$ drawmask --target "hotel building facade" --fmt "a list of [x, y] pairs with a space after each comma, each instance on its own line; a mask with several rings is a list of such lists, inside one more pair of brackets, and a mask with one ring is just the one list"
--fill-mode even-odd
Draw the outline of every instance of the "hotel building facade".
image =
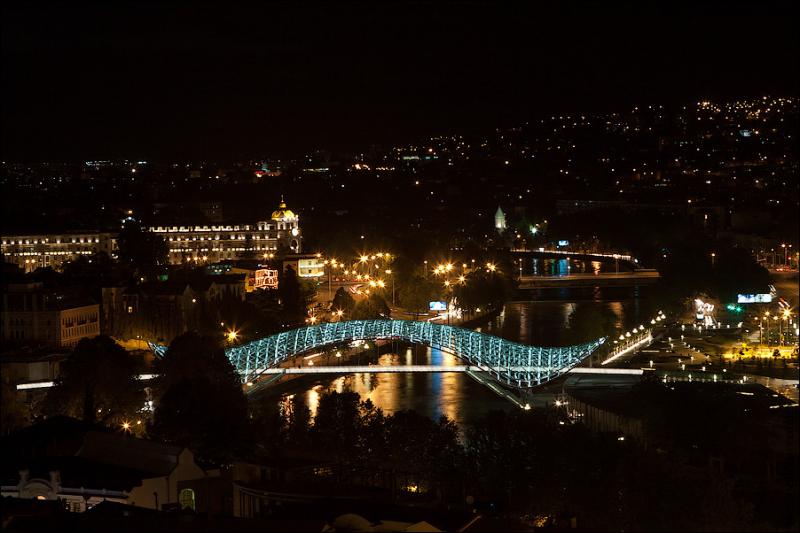
[[171, 264], [179, 264], [191, 261], [206, 263], [249, 258], [266, 258], [274, 256], [280, 248], [284, 253], [300, 253], [302, 244], [302, 237], [298, 216], [287, 207], [282, 200], [277, 210], [273, 211], [269, 221], [259, 221], [254, 224], [235, 225], [155, 226], [148, 229], [164, 238], [169, 250], [169, 259]]
[[[302, 237], [298, 215], [291, 211], [282, 200], [277, 210], [273, 211], [269, 220], [259, 221], [254, 224], [222, 225], [155, 226], [147, 228], [164, 239], [169, 249], [169, 260], [171, 264], [179, 264], [191, 261], [205, 263], [248, 258], [265, 258], [274, 256], [279, 251], [287, 253], [300, 253], [302, 246]], [[117, 232], [96, 232], [14, 235], [2, 236], [2, 253], [5, 262], [16, 264], [26, 272], [31, 272], [40, 267], [51, 267], [60, 270], [65, 262], [73, 261], [82, 255], [105, 252], [114, 259], [117, 253]]]
[[92, 255], [99, 252], [105, 252], [112, 257], [116, 256], [117, 246], [117, 233], [108, 232], [87, 231], [78, 233], [69, 232], [49, 234], [5, 235], [0, 239], [4, 261], [18, 265], [25, 272], [31, 272], [40, 267], [52, 267], [57, 270], [61, 269], [64, 263], [75, 260], [82, 255]]

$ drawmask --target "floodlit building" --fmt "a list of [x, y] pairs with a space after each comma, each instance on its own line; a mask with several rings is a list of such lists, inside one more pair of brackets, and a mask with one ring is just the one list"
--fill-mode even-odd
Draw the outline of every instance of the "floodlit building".
[[494, 217], [495, 223], [495, 228], [499, 233], [503, 233], [507, 227], [506, 218], [505, 214], [501, 208], [502, 207], [498, 207]]
[[90, 255], [100, 252], [105, 252], [111, 257], [116, 256], [117, 246], [117, 233], [88, 231], [77, 233], [36, 234], [1, 236], [2, 252], [5, 262], [16, 264], [26, 272], [31, 272], [40, 267], [52, 267], [59, 270], [63, 263], [76, 260], [79, 256]]
[[254, 224], [231, 225], [159, 226], [150, 227], [149, 230], [163, 237], [169, 248], [169, 259], [171, 264], [179, 264], [189, 262], [215, 263], [220, 261], [253, 258], [265, 258], [275, 254], [279, 251], [297, 253], [301, 250], [302, 239], [298, 215], [288, 208], [283, 199], [268, 221], [259, 221]]
[[[161, 236], [169, 247], [169, 260], [172, 265], [193, 262], [205, 264], [221, 261], [254, 258], [266, 258], [279, 253], [301, 253], [302, 236], [298, 217], [282, 199], [277, 209], [272, 212], [269, 219], [251, 224], [185, 225], [175, 226], [150, 226], [148, 230]], [[18, 265], [26, 272], [31, 272], [40, 267], [52, 267], [59, 270], [65, 262], [73, 261], [82, 256], [90, 256], [99, 252], [106, 252], [112, 258], [116, 257], [118, 248], [116, 232], [87, 231], [78, 233], [4, 235], [1, 240], [4, 261]]]
[[153, 509], [165, 509], [173, 507], [194, 509], [194, 492], [190, 489], [178, 490], [178, 483], [194, 479], [205, 479], [207, 473], [197, 465], [191, 450], [101, 429], [74, 419], [58, 416], [17, 432], [6, 443], [14, 458], [18, 473], [17, 479], [7, 476], [2, 480], [2, 497], [58, 501], [70, 512], [83, 512], [104, 501]]
[[291, 254], [284, 257], [282, 269], [284, 272], [289, 265], [294, 269], [298, 277], [303, 278], [320, 278], [325, 275], [325, 265], [324, 261], [319, 254]]
[[10, 284], [3, 287], [2, 296], [2, 320], [0, 320], [0, 332], [4, 342], [71, 347], [75, 346], [81, 338], [90, 338], [100, 334], [100, 310], [98, 304], [87, 298], [44, 289], [42, 282]]

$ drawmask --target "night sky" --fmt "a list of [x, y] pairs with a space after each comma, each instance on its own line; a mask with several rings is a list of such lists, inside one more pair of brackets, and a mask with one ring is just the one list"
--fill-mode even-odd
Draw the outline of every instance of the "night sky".
[[191, 7], [168, 3], [97, 3], [77, 8], [40, 3], [3, 8], [3, 159], [15, 161], [126, 157], [133, 159], [233, 158], [268, 155], [291, 156], [318, 148], [361, 151], [373, 143], [410, 142], [432, 134], [468, 133], [498, 126], [513, 126], [546, 112], [624, 109], [636, 104], [685, 102], [703, 98], [798, 94], [796, 13], [791, 3], [646, 9], [635, 4], [553, 11], [517, 5], [500, 9], [491, 3], [405, 4], [347, 4], [343, 6]]

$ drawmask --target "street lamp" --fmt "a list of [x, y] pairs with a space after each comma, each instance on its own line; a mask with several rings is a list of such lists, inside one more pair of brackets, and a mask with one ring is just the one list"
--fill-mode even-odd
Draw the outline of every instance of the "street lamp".
[[328, 267], [328, 288], [329, 298], [333, 301], [332, 288], [332, 273], [333, 269], [344, 265], [339, 265], [335, 259], [331, 259], [324, 262]]
[[[790, 310], [786, 309], [783, 313], [781, 319], [781, 328], [782, 330], [782, 324], [784, 320], [788, 320], [787, 327], [787, 333], [789, 330], [789, 326], [791, 323], [791, 314]], [[781, 330], [781, 344], [781, 345], [785, 344], [785, 340], [783, 336], [784, 335]]]
[[395, 292], [394, 279], [392, 270], [386, 268], [385, 273], [391, 277], [392, 291], [392, 305], [394, 308], [395, 304]]

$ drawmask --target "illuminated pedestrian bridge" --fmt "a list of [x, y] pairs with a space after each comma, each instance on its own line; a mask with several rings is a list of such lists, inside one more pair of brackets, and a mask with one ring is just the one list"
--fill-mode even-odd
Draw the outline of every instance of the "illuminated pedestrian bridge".
[[[251, 382], [265, 374], [274, 374], [281, 364], [294, 357], [308, 352], [362, 340], [393, 340], [427, 345], [451, 353], [466, 363], [470, 370], [481, 372], [508, 386], [525, 389], [540, 385], [565, 373], [588, 357], [604, 342], [603, 338], [584, 344], [561, 347], [540, 347], [521, 344], [472, 330], [427, 322], [383, 319], [379, 320], [357, 320], [313, 325], [279, 333], [238, 346], [227, 348], [226, 355], [242, 376], [243, 381]], [[163, 355], [167, 347], [149, 344], [156, 353]]]

